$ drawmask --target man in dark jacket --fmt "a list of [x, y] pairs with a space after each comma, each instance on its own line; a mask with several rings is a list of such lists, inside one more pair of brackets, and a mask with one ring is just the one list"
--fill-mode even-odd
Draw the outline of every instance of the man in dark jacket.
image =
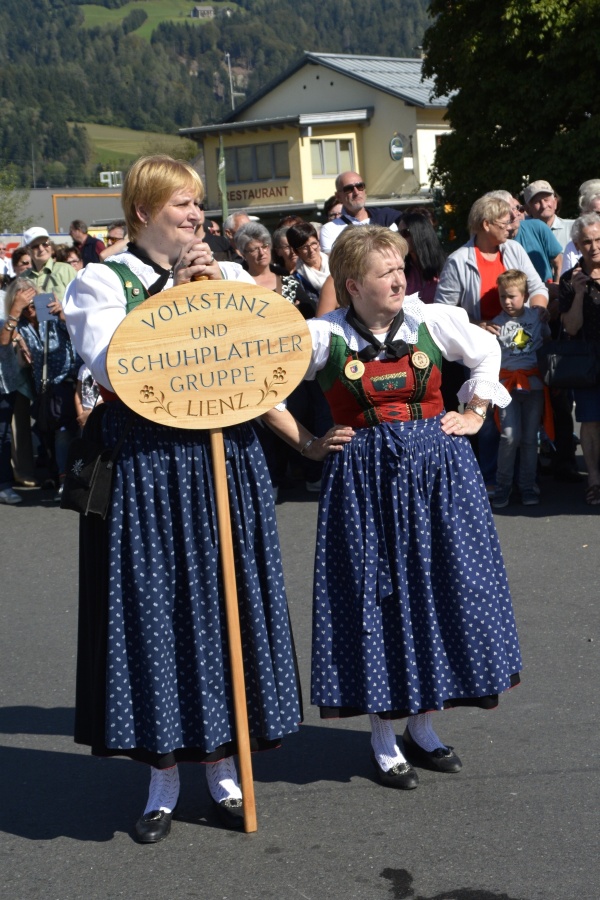
[[96, 263], [101, 262], [100, 254], [105, 248], [105, 244], [100, 240], [88, 235], [88, 227], [86, 223], [80, 220], [75, 220], [71, 222], [69, 232], [75, 246], [80, 252], [84, 266], [91, 262]]
[[336, 197], [343, 206], [340, 216], [331, 221], [324, 224], [320, 232], [320, 242], [322, 251], [329, 254], [336, 239], [348, 225], [362, 225], [371, 224], [389, 227], [393, 225], [396, 231], [395, 221], [400, 213], [391, 207], [369, 207], [365, 205], [367, 200], [366, 185], [359, 173], [349, 171], [341, 173], [336, 179]]

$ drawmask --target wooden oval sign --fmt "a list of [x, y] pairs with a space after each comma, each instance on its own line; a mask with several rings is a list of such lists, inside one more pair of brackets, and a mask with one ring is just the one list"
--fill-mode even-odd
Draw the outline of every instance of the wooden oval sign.
[[107, 369], [113, 389], [125, 404], [143, 417], [164, 425], [194, 429], [205, 429], [233, 425], [259, 416], [287, 397], [303, 378], [311, 358], [311, 337], [304, 319], [293, 304], [266, 288], [236, 281], [202, 281], [174, 287], [146, 300], [131, 311], [117, 329], [108, 348]]

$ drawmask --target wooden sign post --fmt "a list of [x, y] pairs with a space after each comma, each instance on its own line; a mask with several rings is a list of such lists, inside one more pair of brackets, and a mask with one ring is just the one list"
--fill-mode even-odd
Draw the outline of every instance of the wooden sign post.
[[311, 338], [304, 319], [293, 305], [277, 294], [259, 286], [239, 282], [203, 281], [175, 287], [148, 299], [132, 310], [115, 332], [107, 353], [107, 370], [114, 391], [126, 405], [145, 418], [175, 428], [210, 429], [222, 572], [230, 653], [237, 742], [244, 807], [244, 832], [256, 832], [257, 824], [251, 758], [232, 535], [222, 428], [258, 417], [287, 397], [303, 378], [311, 357]]

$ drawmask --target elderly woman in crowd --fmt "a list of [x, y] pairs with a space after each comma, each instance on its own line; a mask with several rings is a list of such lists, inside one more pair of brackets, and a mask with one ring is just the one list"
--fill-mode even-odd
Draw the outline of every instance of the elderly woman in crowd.
[[[126, 756], [150, 765], [150, 786], [147, 804], [134, 829], [141, 843], [154, 843], [168, 836], [179, 793], [178, 762], [205, 762], [208, 787], [216, 813], [230, 827], [243, 825], [243, 802], [234, 762], [235, 727], [209, 433], [161, 426], [131, 413], [112, 391], [105, 364], [109, 341], [127, 313], [126, 287], [135, 289], [131, 306], [176, 284], [185, 284], [197, 276], [252, 281], [236, 263], [216, 262], [208, 245], [194, 237], [205, 190], [194, 168], [164, 155], [137, 159], [125, 178], [122, 201], [131, 243], [104, 265], [88, 265], [69, 290], [64, 307], [74, 342], [102, 390], [104, 402], [91, 413], [85, 432], [110, 447], [125, 437], [116, 463], [112, 500], [107, 521], [83, 519], [75, 739], [100, 756]], [[276, 746], [284, 735], [298, 730], [301, 714], [272, 494], [260, 445], [250, 424], [224, 429], [251, 742], [254, 748]]]
[[[563, 327], [573, 339], [600, 342], [600, 213], [590, 212], [580, 217], [574, 222], [571, 233], [574, 244], [581, 256], [580, 261], [561, 277], [559, 292], [559, 302]], [[600, 386], [575, 390], [576, 418], [581, 424], [581, 445], [588, 476], [586, 502], [591, 505], [600, 505]]]
[[13, 488], [13, 471], [11, 463], [12, 447], [13, 442], [11, 422], [19, 392], [26, 389], [26, 376], [20, 364], [25, 361], [23, 357], [19, 358], [26, 350], [23, 340], [17, 329], [19, 319], [11, 313], [13, 292], [9, 287], [0, 320], [0, 504], [15, 505], [22, 502], [22, 498]]
[[[600, 179], [591, 179], [582, 183], [579, 189], [579, 199], [578, 197], [579, 208], [582, 215], [592, 212], [600, 212]], [[576, 264], [581, 255], [571, 237], [565, 248], [562, 262], [561, 275], [573, 268]]]
[[[479, 431], [490, 401], [505, 407], [510, 397], [498, 381], [500, 350], [493, 336], [470, 324], [465, 312], [405, 297], [404, 262], [408, 246], [400, 235], [382, 227], [346, 228], [335, 243], [329, 262], [342, 308], [325, 317], [308, 321], [314, 347], [308, 377], [318, 377], [337, 423], [321, 440], [310, 435], [285, 411], [273, 409], [266, 416], [268, 423], [306, 456], [326, 458], [320, 503], [315, 566], [313, 635], [312, 698], [324, 718], [369, 714], [372, 730], [372, 760], [380, 783], [393, 788], [414, 789], [419, 777], [407, 760], [442, 773], [456, 773], [462, 766], [457, 754], [434, 731], [432, 712], [457, 705], [496, 707], [499, 694], [518, 682], [521, 662], [508, 584], [491, 511], [467, 436]], [[442, 359], [463, 359], [471, 375], [460, 391], [465, 413], [444, 413], [440, 390]], [[393, 720], [407, 717], [402, 747], [396, 739]]]
[[288, 225], [281, 225], [273, 232], [272, 239], [272, 246], [275, 264], [280, 266], [289, 275], [294, 275], [296, 268], [296, 264], [298, 260], [298, 256], [295, 250], [290, 245], [287, 238]]
[[507, 201], [486, 195], [475, 201], [469, 213], [468, 228], [471, 236], [468, 242], [449, 256], [442, 270], [435, 295], [435, 302], [448, 305], [461, 306], [468, 314], [470, 321], [495, 334], [495, 328], [487, 323], [502, 311], [495, 279], [507, 269], [517, 269], [526, 273], [530, 306], [546, 307], [548, 303], [548, 291], [542, 282], [523, 248], [507, 238], [511, 225], [511, 210]]
[[272, 241], [271, 236], [267, 229], [259, 223], [249, 222], [237, 229], [234, 239], [236, 248], [243, 258], [250, 274], [256, 283], [281, 295], [297, 306], [306, 318], [314, 314], [314, 304], [297, 279], [290, 275], [281, 274], [277, 267], [271, 263], [272, 249]]

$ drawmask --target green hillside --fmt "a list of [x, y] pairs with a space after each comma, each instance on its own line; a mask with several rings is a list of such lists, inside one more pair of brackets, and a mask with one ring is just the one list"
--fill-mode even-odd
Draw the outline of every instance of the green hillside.
[[[134, 10], [143, 10], [147, 16], [147, 20], [134, 32], [139, 36], [149, 41], [156, 27], [163, 22], [169, 22], [181, 24], [187, 21], [194, 26], [200, 26], [206, 24], [206, 20], [192, 19], [189, 13], [195, 4], [189, 0], [133, 0], [122, 7], [113, 9], [98, 5], [84, 4], [80, 8], [84, 16], [84, 27], [91, 28], [102, 26], [117, 26]], [[233, 6], [226, 3], [212, 3], [216, 10], [220, 6]]]

